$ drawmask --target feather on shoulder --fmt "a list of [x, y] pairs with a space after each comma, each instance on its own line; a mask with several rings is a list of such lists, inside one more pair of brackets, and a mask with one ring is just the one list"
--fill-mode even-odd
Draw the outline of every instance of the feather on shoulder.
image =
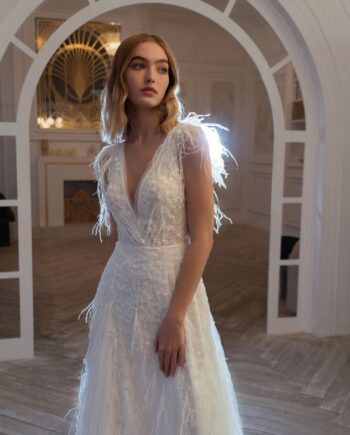
[[110, 164], [116, 148], [117, 146], [116, 144], [104, 145], [89, 166], [92, 166], [97, 182], [97, 188], [96, 192], [99, 200], [100, 208], [97, 221], [92, 229], [92, 234], [99, 235], [100, 240], [102, 243], [102, 230], [104, 226], [106, 227], [108, 236], [111, 232], [111, 227], [110, 216], [105, 196], [106, 186], [106, 180], [105, 176], [108, 175], [107, 170]]
[[[217, 123], [211, 123], [203, 122], [204, 116], [210, 116], [210, 114], [202, 115], [190, 111], [185, 118], [176, 126], [177, 135], [176, 139], [180, 160], [181, 162], [183, 157], [191, 153], [200, 152], [203, 158], [209, 154], [211, 165], [213, 184], [226, 189], [227, 188], [225, 180], [229, 175], [225, 168], [224, 156], [232, 158], [238, 170], [239, 166], [238, 162], [230, 151], [221, 141], [217, 128], [220, 128], [229, 131], [227, 127]], [[214, 187], [214, 216], [215, 224], [214, 229], [217, 234], [224, 218], [228, 220], [232, 223], [232, 220], [221, 210], [217, 193]]]

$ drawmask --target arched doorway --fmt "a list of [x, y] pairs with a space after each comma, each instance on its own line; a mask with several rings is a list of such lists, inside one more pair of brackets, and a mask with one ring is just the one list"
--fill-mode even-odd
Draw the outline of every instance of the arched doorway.
[[[165, 1], [161, 2], [185, 8], [205, 16], [223, 28], [242, 45], [253, 61], [259, 71], [268, 95], [272, 110], [274, 133], [273, 169], [272, 180], [268, 292], [267, 333], [275, 333], [309, 331], [312, 270], [307, 260], [314, 257], [315, 242], [312, 237], [313, 213], [306, 213], [306, 202], [312, 211], [315, 203], [316, 168], [313, 163], [318, 154], [318, 127], [322, 113], [322, 107], [317, 79], [305, 46], [298, 42], [298, 32], [277, 8], [262, 8], [260, 2], [255, 0], [249, 1], [262, 15], [279, 36], [285, 47], [287, 55], [271, 66], [262, 52], [252, 38], [235, 22], [232, 15], [236, 2], [231, 0], [221, 10], [200, 1], [187, 2], [181, 1]], [[17, 180], [18, 192], [17, 199], [1, 200], [1, 206], [14, 206], [18, 207], [19, 231], [19, 270], [14, 272], [1, 272], [0, 279], [19, 279], [21, 332], [20, 337], [0, 340], [0, 352], [3, 358], [33, 356], [33, 307], [31, 229], [29, 129], [30, 106], [27, 102], [32, 101], [36, 87], [42, 72], [53, 53], [64, 39], [82, 24], [109, 10], [132, 4], [156, 2], [139, 2], [103, 0], [97, 1], [91, 0], [65, 22], [50, 38], [37, 54], [15, 36], [17, 29], [25, 19], [42, 1], [34, 0], [28, 2], [23, 6], [15, 6], [10, 20], [3, 28], [4, 37], [1, 41], [0, 51], [1, 57], [10, 42], [15, 45], [34, 60], [28, 71], [21, 91], [15, 122], [0, 122], [0, 135], [14, 137], [17, 154]], [[304, 102], [307, 128], [303, 130], [290, 130], [286, 128], [285, 116], [275, 74], [291, 61], [300, 79]], [[288, 197], [283, 194], [285, 149], [287, 144], [303, 143], [305, 151], [304, 162], [304, 174], [307, 168], [308, 178], [304, 177], [303, 193], [298, 197]], [[301, 211], [300, 254], [298, 259], [292, 260], [281, 259], [280, 250], [282, 231], [283, 207], [289, 204], [299, 204]], [[278, 317], [280, 270], [281, 266], [298, 266], [298, 285], [297, 315], [293, 317]], [[28, 126], [22, 129], [18, 126]]]

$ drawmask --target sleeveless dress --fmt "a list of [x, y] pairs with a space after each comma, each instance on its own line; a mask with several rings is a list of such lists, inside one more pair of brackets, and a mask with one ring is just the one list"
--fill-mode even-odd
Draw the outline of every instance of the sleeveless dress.
[[[126, 187], [124, 142], [103, 146], [93, 163], [98, 182], [97, 192], [100, 202], [100, 214], [92, 233], [101, 235], [103, 226], [110, 232], [110, 213], [117, 222], [118, 240], [101, 276], [94, 300], [79, 314], [87, 310], [86, 319], [89, 324], [89, 343], [83, 362], [77, 406], [68, 411], [76, 410], [69, 432], [78, 435], [239, 435], [243, 434], [235, 392], [220, 338], [211, 313], [204, 284], [201, 278], [185, 316], [184, 325], [186, 342], [184, 367], [177, 367], [175, 376], [166, 378], [159, 366], [158, 353], [154, 349], [154, 341], [159, 327], [167, 311], [182, 261], [190, 242], [187, 232], [184, 183], [182, 164], [183, 156], [190, 152], [210, 153], [213, 182], [225, 187], [223, 178], [227, 176], [222, 155], [234, 157], [222, 143], [215, 127], [226, 128], [218, 124], [203, 123], [203, 116], [191, 112], [169, 132], [142, 176], [135, 194], [135, 208], [131, 203]], [[230, 219], [220, 210], [216, 194], [214, 209], [216, 233], [223, 218]], [[105, 173], [109, 184], [105, 185]]]

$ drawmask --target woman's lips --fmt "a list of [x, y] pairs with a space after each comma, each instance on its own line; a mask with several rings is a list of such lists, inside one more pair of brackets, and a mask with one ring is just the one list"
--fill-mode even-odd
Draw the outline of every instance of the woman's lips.
[[153, 92], [154, 94], [158, 94], [157, 93], [156, 89], [151, 86], [146, 86], [140, 90], [143, 92]]
[[156, 93], [154, 91], [150, 90], [142, 90], [142, 92], [151, 94], [156, 95]]

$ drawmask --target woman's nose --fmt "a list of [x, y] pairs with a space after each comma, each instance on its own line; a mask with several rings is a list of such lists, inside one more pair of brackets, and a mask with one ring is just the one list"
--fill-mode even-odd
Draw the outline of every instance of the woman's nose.
[[146, 78], [145, 76], [146, 82], [154, 82], [154, 73], [152, 69], [153, 68], [148, 68], [146, 71]]

